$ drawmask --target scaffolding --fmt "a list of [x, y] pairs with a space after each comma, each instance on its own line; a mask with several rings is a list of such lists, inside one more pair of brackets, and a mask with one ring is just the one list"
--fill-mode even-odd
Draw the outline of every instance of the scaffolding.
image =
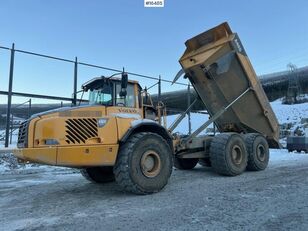
[[295, 64], [290, 63], [287, 65], [288, 71], [289, 69], [288, 82], [288, 87], [287, 94], [285, 99], [285, 103], [288, 104], [295, 104], [299, 102], [302, 94], [301, 88], [299, 80], [299, 73]]

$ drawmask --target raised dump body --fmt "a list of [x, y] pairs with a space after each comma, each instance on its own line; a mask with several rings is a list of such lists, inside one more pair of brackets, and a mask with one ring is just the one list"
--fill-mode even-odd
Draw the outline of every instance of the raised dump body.
[[[270, 147], [277, 148], [279, 145], [279, 128], [277, 119], [272, 109], [260, 83], [237, 34], [232, 32], [228, 24], [224, 23], [220, 25], [194, 37], [185, 42], [187, 49], [180, 60], [182, 66], [186, 77], [188, 77], [194, 88], [205, 105], [210, 115], [213, 117], [223, 111], [225, 112], [214, 121], [220, 132], [237, 132], [250, 133], [257, 132], [263, 134], [268, 141]], [[235, 103], [230, 105], [233, 101]]]

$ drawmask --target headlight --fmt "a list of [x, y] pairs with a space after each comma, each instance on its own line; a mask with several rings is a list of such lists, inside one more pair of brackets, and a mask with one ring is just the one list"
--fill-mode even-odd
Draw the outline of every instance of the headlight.
[[45, 141], [45, 145], [57, 145], [60, 143], [55, 139], [46, 139]]
[[98, 127], [100, 127], [100, 128], [104, 126], [105, 126], [106, 122], [107, 124], [108, 119], [104, 118], [101, 118], [97, 120]]

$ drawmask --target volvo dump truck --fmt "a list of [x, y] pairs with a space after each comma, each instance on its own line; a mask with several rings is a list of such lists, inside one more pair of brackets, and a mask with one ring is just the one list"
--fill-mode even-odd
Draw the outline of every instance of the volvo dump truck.
[[[92, 182], [103, 183], [115, 180], [125, 191], [140, 194], [147, 194], [160, 191], [167, 183], [174, 166], [179, 169], [193, 169], [200, 160], [210, 166], [218, 173], [222, 175], [234, 176], [243, 173], [246, 169], [258, 171], [266, 168], [269, 160], [269, 147], [279, 148], [278, 135], [278, 123], [239, 38], [236, 33], [233, 33], [226, 22], [216, 27], [190, 39], [186, 43], [186, 49], [180, 60], [184, 77], [188, 79], [205, 105], [210, 116], [209, 120], [201, 124], [199, 128], [190, 135], [183, 136], [173, 132], [179, 123], [191, 109], [196, 100], [168, 127], [162, 123], [163, 103], [153, 104], [149, 95], [144, 91], [136, 81], [128, 80], [127, 73], [123, 72], [121, 78], [111, 77], [98, 77], [82, 85], [83, 91], [89, 92], [89, 104], [70, 108], [63, 108], [34, 115], [22, 124], [19, 130], [18, 147], [14, 152], [17, 157], [23, 160], [52, 165], [79, 168], [83, 176]], [[218, 128], [220, 134], [212, 135], [200, 135], [202, 131], [212, 123]]]

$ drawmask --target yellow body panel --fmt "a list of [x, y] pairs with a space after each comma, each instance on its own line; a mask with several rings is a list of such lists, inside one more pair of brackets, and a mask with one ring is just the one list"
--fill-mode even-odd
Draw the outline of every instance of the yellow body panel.
[[[46, 147], [45, 142], [46, 139], [56, 139], [59, 143], [60, 146], [66, 146], [71, 145], [66, 142], [66, 126], [65, 122], [69, 119], [78, 119], [89, 118], [92, 114], [93, 118], [108, 118], [108, 121], [104, 127], [98, 128], [98, 136], [94, 137], [90, 139], [86, 140], [85, 145], [96, 144], [117, 144], [118, 142], [117, 125], [115, 117], [109, 117], [105, 116], [105, 107], [101, 106], [94, 107], [89, 107], [90, 111], [86, 111], [88, 108], [74, 109], [73, 111], [69, 111], [59, 112], [42, 116], [32, 127], [32, 120], [30, 125], [31, 131], [35, 126], [35, 131], [34, 140], [31, 142], [29, 139], [29, 144], [35, 144], [30, 147]], [[100, 115], [100, 117], [94, 117], [96, 116]]]
[[57, 159], [57, 165], [62, 166], [72, 166], [76, 167], [81, 166], [104, 166], [108, 165], [113, 166], [116, 160], [118, 149], [118, 145], [98, 145], [94, 146], [83, 146], [61, 147], [58, 148]]
[[131, 126], [131, 122], [135, 119], [133, 119], [117, 118], [118, 130], [118, 136], [120, 141], [122, 138], [126, 133]]
[[66, 144], [65, 143], [65, 118], [56, 116], [52, 117], [43, 118], [35, 123], [35, 133], [34, 138], [33, 147], [40, 147], [45, 146], [44, 144], [46, 139], [51, 139], [56, 138], [58, 141], [60, 145]]
[[31, 148], [33, 147], [34, 134], [34, 130], [36, 122], [41, 118], [35, 118], [31, 120], [29, 126], [28, 134], [28, 138], [29, 142], [28, 143], [28, 147]]
[[144, 118], [143, 117], [143, 112], [142, 110], [137, 108], [117, 107], [110, 107], [106, 109], [107, 111], [107, 115], [112, 116], [116, 118], [117, 124], [118, 140], [120, 140], [132, 125], [131, 126], [132, 121], [140, 119]]
[[118, 133], [116, 128], [117, 126], [116, 118], [111, 117], [110, 119], [109, 117], [107, 124], [103, 127], [98, 129], [98, 134], [101, 140], [101, 143], [104, 144], [117, 144], [118, 142]]
[[14, 155], [19, 158], [23, 160], [34, 162], [47, 164], [61, 166], [81, 167], [84, 166], [99, 166], [114, 165], [117, 155], [118, 149], [118, 145], [117, 144], [113, 145], [78, 146], [58, 147], [52, 147], [52, 146], [44, 148], [32, 148], [14, 149]]
[[129, 118], [127, 117], [138, 119], [144, 118], [143, 117], [142, 109], [137, 108], [121, 107], [107, 107], [106, 110], [106, 115], [111, 116], [119, 117], [124, 118]]
[[55, 147], [47, 147], [45, 148], [29, 148], [15, 149], [14, 151], [14, 155], [20, 159], [27, 161], [35, 162], [38, 163], [42, 163], [52, 165], [56, 165], [57, 152], [57, 148]]

